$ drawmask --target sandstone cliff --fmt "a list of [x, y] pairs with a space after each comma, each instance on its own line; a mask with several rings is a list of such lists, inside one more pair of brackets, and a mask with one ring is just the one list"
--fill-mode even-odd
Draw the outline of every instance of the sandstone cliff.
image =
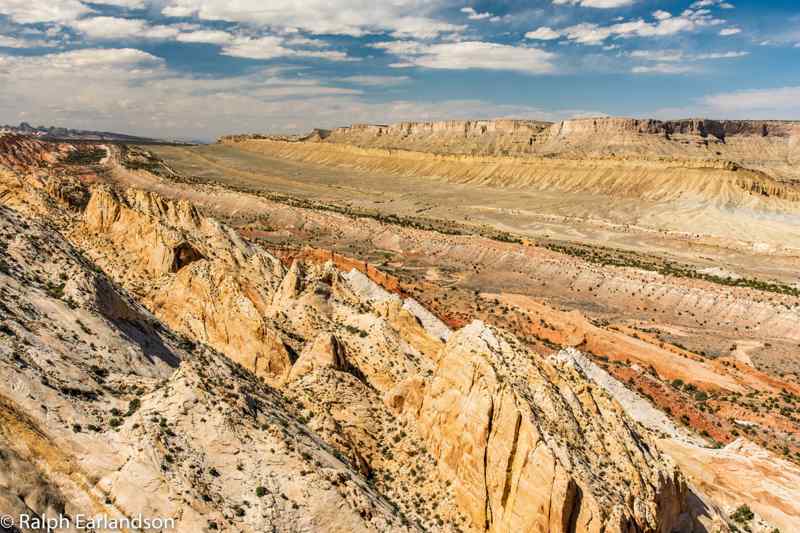
[[[219, 142], [230, 144], [245, 143], [252, 140], [341, 145], [372, 150], [389, 150], [395, 156], [401, 151], [442, 156], [460, 156], [533, 159], [528, 164], [543, 165], [544, 172], [559, 161], [575, 166], [574, 160], [585, 161], [592, 167], [599, 160], [624, 168], [628, 166], [641, 167], [643, 162], [683, 168], [734, 169], [742, 167], [763, 172], [769, 177], [780, 180], [798, 180], [797, 163], [800, 159], [800, 123], [788, 121], [723, 121], [700, 119], [667, 121], [608, 117], [565, 120], [557, 123], [508, 119], [476, 121], [408, 122], [391, 125], [372, 125], [360, 124], [294, 138], [262, 136], [224, 137]], [[429, 168], [430, 176], [448, 175], [448, 171]], [[549, 165], [536, 159], [547, 158], [551, 160]], [[496, 165], [504, 165], [502, 160], [490, 160]], [[421, 156], [404, 155], [405, 159]]]

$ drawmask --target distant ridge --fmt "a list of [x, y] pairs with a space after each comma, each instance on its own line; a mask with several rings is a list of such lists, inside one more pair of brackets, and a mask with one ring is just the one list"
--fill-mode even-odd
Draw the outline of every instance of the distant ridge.
[[0, 135], [5, 134], [32, 136], [47, 140], [92, 141], [121, 142], [149, 144], [158, 143], [183, 144], [196, 144], [191, 142], [135, 136], [126, 134], [102, 131], [84, 130], [51, 126], [33, 126], [26, 122], [22, 122], [18, 126], [8, 125], [0, 126]]

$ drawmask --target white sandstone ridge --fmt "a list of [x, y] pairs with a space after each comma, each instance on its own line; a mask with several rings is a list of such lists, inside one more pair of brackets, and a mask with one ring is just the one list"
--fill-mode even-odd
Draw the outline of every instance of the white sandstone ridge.
[[[636, 392], [631, 390], [574, 348], [565, 348], [548, 359], [558, 367], [572, 369], [586, 379], [601, 387], [623, 407], [626, 413], [657, 437], [658, 447], [680, 465], [694, 494], [701, 499], [704, 506], [717, 507], [721, 516], [729, 516], [744, 502], [749, 502], [756, 516], [749, 525], [754, 532], [794, 531], [800, 529], [800, 471], [796, 466], [753, 442], [740, 438], [721, 448], [713, 447], [700, 438], [673, 423], [668, 417]], [[700, 518], [710, 530], [720, 524], [712, 519]]]
[[408, 311], [418, 319], [420, 323], [432, 337], [445, 341], [449, 338], [451, 331], [442, 321], [417, 301], [410, 297], [403, 299], [397, 295], [390, 293], [371, 280], [365, 274], [353, 268], [350, 272], [343, 274], [344, 278], [348, 280], [352, 289], [358, 293], [361, 297], [373, 303], [380, 303], [388, 301], [402, 301], [402, 308]]
[[541, 358], [527, 352], [512, 335], [476, 321], [449, 336], [431, 380], [426, 383], [413, 379], [398, 386], [386, 399], [408, 419], [414, 421], [436, 459], [440, 475], [453, 482], [455, 497], [474, 525], [485, 524], [486, 531], [643, 531], [666, 532], [678, 529], [692, 531], [692, 522], [686, 502], [687, 489], [674, 463], [657, 452], [655, 444], [642, 435], [630, 433], [631, 423], [610, 396], [575, 375], [563, 375]]
[[607, 372], [587, 358], [584, 354], [573, 348], [566, 348], [551, 356], [550, 360], [555, 364], [573, 369], [589, 380], [606, 390], [614, 399], [620, 403], [629, 416], [659, 436], [678, 439], [689, 444], [702, 446], [707, 444], [686, 430], [674, 424], [670, 418], [637, 393], [628, 388]]

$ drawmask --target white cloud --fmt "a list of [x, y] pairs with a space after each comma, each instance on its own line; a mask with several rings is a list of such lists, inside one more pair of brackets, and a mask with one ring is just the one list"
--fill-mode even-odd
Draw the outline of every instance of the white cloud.
[[692, 9], [696, 9], [712, 7], [716, 6], [723, 9], [734, 9], [735, 7], [732, 3], [722, 0], [698, 0], [690, 6]]
[[273, 36], [268, 36], [259, 38], [239, 38], [223, 48], [222, 54], [234, 57], [238, 57], [256, 59], [270, 59], [278, 57], [291, 55], [291, 51], [283, 46], [283, 39]]
[[553, 4], [560, 5], [566, 4], [577, 5], [584, 7], [607, 9], [614, 8], [625, 7], [633, 4], [638, 0], [553, 0]]
[[221, 54], [233, 57], [255, 59], [273, 59], [279, 57], [300, 57], [315, 58], [336, 61], [354, 61], [358, 59], [350, 57], [344, 52], [329, 50], [322, 51], [316, 50], [305, 50], [286, 48], [284, 38], [274, 36], [266, 36], [258, 38], [236, 37], [223, 47]]
[[664, 20], [668, 19], [672, 17], [672, 14], [666, 11], [662, 10], [658, 10], [654, 12], [653, 13], [653, 17], [658, 20]]
[[544, 26], [532, 31], [530, 31], [525, 34], [525, 39], [538, 40], [553, 40], [558, 38], [561, 36], [561, 32], [556, 31], [549, 27]]
[[431, 39], [445, 33], [455, 33], [463, 31], [466, 27], [462, 25], [454, 25], [446, 22], [438, 21], [422, 17], [400, 17], [392, 22], [392, 36], [398, 38], [408, 38]]
[[9, 48], [20, 49], [42, 47], [52, 47], [56, 45], [46, 40], [21, 38], [5, 35], [0, 35], [0, 48]]
[[101, 16], [80, 19], [69, 24], [92, 40], [120, 40], [139, 39], [172, 40], [185, 43], [204, 43], [222, 46], [221, 54], [232, 57], [264, 60], [282, 57], [297, 57], [314, 58], [335, 61], [355, 61], [344, 52], [325, 49], [328, 45], [325, 41], [307, 38], [297, 35], [287, 37], [274, 35], [251, 37], [219, 30], [200, 29], [196, 26], [182, 24], [170, 26], [152, 26], [145, 20]]
[[652, 66], [638, 66], [633, 68], [630, 72], [637, 74], [685, 74], [693, 71], [692, 67], [684, 65], [678, 65], [671, 63], [660, 63]]
[[691, 54], [685, 54], [684, 52], [676, 50], [638, 50], [630, 53], [629, 56], [636, 59], [661, 62], [696, 61], [726, 59], [733, 59], [747, 56], [750, 52], [742, 51], [716, 52], [711, 53]]
[[145, 71], [151, 73], [163, 67], [163, 59], [140, 50], [129, 48], [119, 48], [117, 49], [86, 49], [54, 53], [37, 56], [8, 56], [0, 55], [0, 59], [5, 69], [4, 76], [12, 73], [18, 81], [34, 80], [41, 75], [42, 80], [61, 78], [83, 82], [97, 75], [102, 75], [110, 69], [122, 69], [132, 74], [140, 74]]
[[630, 57], [649, 61], [670, 62], [675, 62], [683, 60], [685, 56], [681, 51], [669, 50], [637, 50], [630, 53]]
[[141, 9], [146, 7], [147, 3], [145, 0], [84, 0], [97, 4], [108, 5], [126, 8], [131, 9]]
[[731, 28], [726, 28], [722, 29], [719, 33], [719, 35], [724, 36], [729, 36], [741, 33], [742, 29], [733, 27]]
[[86, 4], [108, 5], [131, 9], [138, 9], [146, 7], [146, 0], [15, 0], [0, 0], [0, 15], [6, 15], [14, 22], [22, 24], [43, 23], [68, 23], [95, 11]]
[[401, 85], [407, 83], [412, 79], [407, 76], [396, 76], [374, 75], [356, 75], [340, 78], [339, 77], [338, 81], [365, 86], [382, 86], [384, 87]]
[[703, 10], [686, 10], [678, 16], [665, 16], [669, 13], [657, 11], [654, 14], [654, 21], [650, 22], [640, 19], [628, 21], [622, 21], [605, 27], [594, 23], [582, 23], [565, 28], [561, 31], [569, 40], [581, 44], [597, 46], [603, 44], [608, 38], [651, 37], [663, 37], [691, 31], [704, 27], [721, 25], [723, 21], [712, 16]]
[[329, 46], [327, 42], [323, 40], [319, 39], [313, 39], [295, 35], [286, 39], [286, 42], [288, 45], [300, 47], [322, 48], [326, 48]]
[[0, 5], [0, 14], [8, 16], [14, 22], [23, 24], [49, 22], [66, 22], [74, 20], [81, 16], [93, 12], [90, 8], [77, 0], [1, 0]]
[[442, 33], [460, 31], [464, 27], [432, 19], [429, 15], [443, 4], [445, 0], [394, 0], [390, 2], [367, 0], [341, 0], [334, 2], [327, 0], [271, 0], [267, 3], [262, 0], [239, 0], [235, 2], [228, 0], [165, 0], [162, 12], [165, 16], [182, 17], [196, 17], [203, 20], [218, 20], [242, 23], [251, 26], [296, 28], [315, 34], [332, 34], [360, 36], [370, 33], [396, 32], [400, 35], [414, 35], [418, 38], [436, 36]]
[[176, 41], [188, 43], [202, 43], [222, 45], [230, 43], [234, 40], [234, 36], [227, 32], [219, 30], [196, 30], [194, 31], [184, 32], [179, 34], [176, 38]]
[[160, 58], [136, 49], [85, 49], [79, 51], [56, 53], [36, 57], [0, 55], [0, 116], [21, 118], [23, 113], [39, 122], [88, 128], [138, 132], [155, 136], [210, 136], [227, 131], [246, 131], [262, 128], [265, 123], [273, 124], [275, 117], [301, 118], [309, 125], [337, 105], [338, 100], [351, 101], [362, 93], [356, 89], [327, 86], [314, 79], [282, 77], [282, 71], [276, 69], [262, 70], [250, 75], [219, 79], [198, 78], [171, 72]]
[[555, 71], [552, 62], [556, 54], [534, 48], [520, 47], [487, 42], [469, 41], [428, 45], [412, 41], [397, 41], [372, 45], [399, 56], [404, 61], [390, 66], [398, 68], [414, 66], [435, 69], [481, 69], [514, 71], [532, 74], [548, 73]]
[[796, 115], [800, 114], [800, 87], [791, 87], [757, 90], [750, 90], [716, 94], [707, 96], [702, 99], [702, 103], [717, 111], [728, 112], [757, 111], [770, 111], [780, 114], [792, 113]]
[[70, 26], [84, 34], [91, 39], [106, 40], [147, 39], [172, 39], [178, 36], [179, 32], [177, 28], [166, 26], [151, 26], [147, 21], [143, 20], [104, 16], [85, 18], [70, 23]]
[[473, 20], [479, 20], [492, 18], [493, 16], [491, 13], [487, 12], [482, 13], [478, 13], [474, 8], [470, 7], [463, 7], [460, 11], [468, 15], [468, 19]]
[[713, 53], [698, 54], [692, 57], [697, 60], [716, 59], [730, 59], [744, 57], [749, 55], [749, 52], [743, 51], [731, 51], [733, 52]]

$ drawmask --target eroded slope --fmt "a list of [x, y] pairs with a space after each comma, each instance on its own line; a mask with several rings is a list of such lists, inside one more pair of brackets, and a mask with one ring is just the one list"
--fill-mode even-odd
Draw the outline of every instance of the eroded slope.
[[[14, 469], [3, 489], [4, 510], [75, 511], [173, 516], [183, 532], [215, 528], [233, 531], [288, 530], [297, 527], [331, 531], [460, 530], [668, 531], [695, 527], [681, 472], [605, 392], [573, 373], [561, 371], [507, 333], [477, 321], [454, 334], [415, 301], [388, 293], [357, 272], [341, 272], [333, 265], [295, 261], [287, 268], [261, 247], [243, 241], [226, 226], [203, 216], [191, 204], [171, 202], [151, 193], [95, 186], [83, 196], [50, 194], [64, 181], [45, 163], [27, 176], [5, 174], [2, 183], [4, 313], [0, 362], [12, 386], [3, 397], [4, 454]], [[18, 488], [17, 479], [29, 480], [50, 496], [37, 498]], [[80, 189], [87, 179], [68, 182]]]

